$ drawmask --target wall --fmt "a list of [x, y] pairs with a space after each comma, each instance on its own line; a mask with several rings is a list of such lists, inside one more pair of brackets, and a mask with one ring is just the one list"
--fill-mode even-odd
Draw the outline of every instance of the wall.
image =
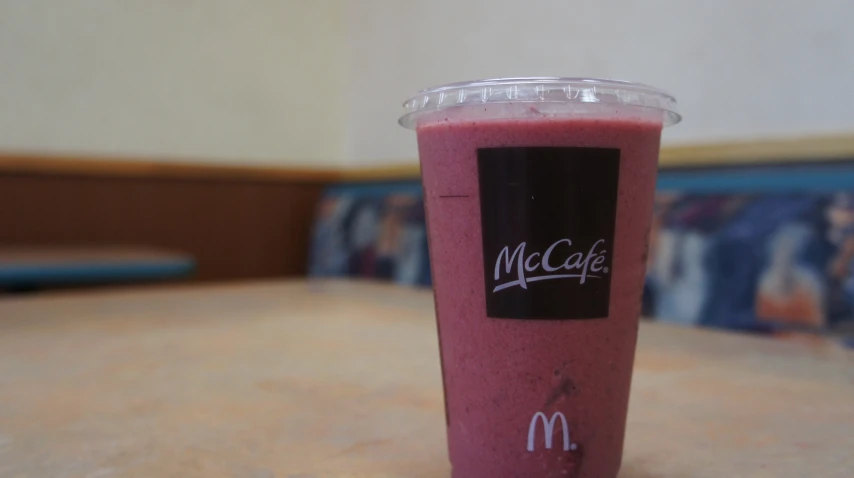
[[159, 157], [221, 162], [324, 165], [338, 162], [342, 127], [340, 101], [344, 70], [341, 58], [344, 42], [340, 0], [256, 0], [247, 3], [228, 0], [86, 0], [76, 1], [30, 0], [0, 2], [0, 150], [27, 150], [94, 153], [128, 157]]
[[797, 0], [723, 0], [713, 1], [657, 0], [604, 0], [593, 2], [538, 0], [519, 3], [508, 0], [445, 0], [402, 2], [391, 0], [366, 0], [350, 3], [347, 10], [349, 75], [346, 97], [349, 101], [344, 142], [349, 165], [412, 162], [416, 156], [414, 135], [396, 125], [401, 101], [423, 87], [466, 79], [527, 75], [590, 76], [629, 79], [662, 87], [678, 97], [686, 121], [664, 133], [665, 144], [745, 139], [842, 132], [854, 130], [854, 101], [849, 91], [854, 81], [854, 29], [849, 28], [854, 6], [850, 0], [818, 0], [807, 5]]
[[414, 136], [396, 125], [402, 100], [425, 86], [463, 79], [521, 75], [583, 75], [632, 79], [663, 87], [679, 97], [686, 121], [665, 133], [666, 144], [844, 132], [854, 129], [854, 102], [848, 91], [854, 80], [854, 31], [848, 24], [854, 13], [852, 0], [817, 0], [806, 6], [797, 0], [694, 0], [534, 0], [521, 3], [509, 0], [358, 0], [256, 0], [250, 3], [227, 0], [83, 0], [77, 1], [29, 0], [0, 2], [0, 151], [29, 150], [102, 154], [112, 157], [176, 158], [182, 161], [313, 166], [412, 164], [416, 155]]

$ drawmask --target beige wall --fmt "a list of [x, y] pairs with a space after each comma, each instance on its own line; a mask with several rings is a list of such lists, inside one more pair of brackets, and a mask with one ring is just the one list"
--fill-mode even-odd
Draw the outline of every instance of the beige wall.
[[592, 76], [634, 80], [662, 87], [677, 96], [686, 121], [665, 131], [664, 142], [671, 144], [854, 131], [854, 27], [854, 0], [817, 0], [807, 3], [797, 0], [604, 0], [594, 1], [536, 0], [521, 2], [510, 0], [438, 0], [426, 1], [364, 0], [350, 3], [347, 23], [361, 27], [349, 30], [350, 71], [345, 142], [348, 164], [409, 163], [416, 155], [414, 135], [395, 125], [402, 100], [421, 88], [452, 81], [503, 76], [543, 75]]
[[75, 0], [0, 0], [0, 150], [39, 150], [182, 158], [209, 161], [335, 166], [413, 163], [416, 156], [414, 135], [396, 125], [402, 100], [422, 87], [463, 79], [527, 75], [562, 75], [622, 78], [649, 83], [670, 90], [680, 101], [685, 123], [664, 132], [668, 144], [854, 131], [854, 56], [853, 2], [849, 0], [816, 0], [808, 5], [798, 0], [610, 0], [588, 1], [548, 0], [311, 0]]
[[0, 0], [0, 150], [30, 150], [93, 153], [265, 163], [335, 164], [340, 158], [341, 116], [343, 29], [340, 0], [255, 0], [248, 2], [229, 0]]

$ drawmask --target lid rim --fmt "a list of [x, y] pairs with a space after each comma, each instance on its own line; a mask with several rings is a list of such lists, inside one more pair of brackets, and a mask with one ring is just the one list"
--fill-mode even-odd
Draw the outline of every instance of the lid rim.
[[518, 102], [532, 103], [597, 104], [656, 109], [665, 113], [669, 120], [665, 122], [669, 125], [679, 122], [681, 117], [676, 108], [677, 102], [673, 96], [662, 90], [646, 84], [620, 80], [578, 77], [509, 77], [456, 82], [424, 89], [403, 102], [404, 114], [398, 119], [401, 126], [411, 128], [415, 119], [422, 114], [458, 106], [511, 103]]
[[623, 80], [592, 77], [509, 77], [505, 78], [494, 78], [455, 82], [426, 88], [409, 98], [407, 102], [425, 94], [441, 92], [465, 87], [498, 86], [521, 84], [545, 84], [580, 83], [592, 86], [600, 85], [605, 86], [623, 87], [629, 89], [645, 91], [664, 96], [675, 101], [675, 97], [662, 89], [643, 83]]

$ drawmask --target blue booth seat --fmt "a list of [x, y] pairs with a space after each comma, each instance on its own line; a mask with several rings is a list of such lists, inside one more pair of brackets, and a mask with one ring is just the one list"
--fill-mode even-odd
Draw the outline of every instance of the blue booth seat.
[[10, 291], [35, 290], [60, 286], [99, 285], [122, 283], [135, 283], [179, 279], [190, 275], [196, 267], [192, 257], [179, 253], [139, 247], [102, 247], [0, 247], [0, 289]]
[[[661, 171], [650, 238], [647, 278], [644, 294], [644, 314], [662, 321], [789, 336], [808, 334], [841, 336], [844, 342], [851, 342], [854, 328], [854, 162], [842, 161], [829, 164], [810, 164]], [[317, 277], [363, 277], [390, 280], [401, 284], [430, 286], [422, 192], [418, 180], [392, 183], [347, 184], [330, 187], [319, 205], [310, 260], [310, 275]]]

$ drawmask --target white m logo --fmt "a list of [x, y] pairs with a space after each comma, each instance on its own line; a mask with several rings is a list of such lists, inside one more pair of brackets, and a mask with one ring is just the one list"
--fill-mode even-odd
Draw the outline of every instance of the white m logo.
[[527, 449], [530, 452], [534, 451], [535, 447], [534, 441], [537, 427], [537, 423], [541, 420], [544, 426], [545, 448], [550, 450], [552, 447], [554, 428], [557, 418], [560, 418], [563, 435], [563, 450], [568, 451], [576, 448], [576, 445], [571, 443], [567, 421], [563, 413], [559, 412], [555, 412], [549, 420], [543, 412], [537, 412], [533, 417], [530, 423], [528, 432]]

